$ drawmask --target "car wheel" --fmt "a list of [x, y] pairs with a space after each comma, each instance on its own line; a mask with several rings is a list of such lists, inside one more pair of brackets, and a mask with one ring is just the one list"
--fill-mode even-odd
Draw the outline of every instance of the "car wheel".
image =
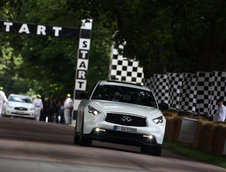
[[161, 145], [158, 145], [154, 146], [142, 146], [141, 148], [141, 152], [147, 154], [157, 156], [161, 156], [161, 153], [162, 149]]
[[79, 145], [82, 146], [91, 146], [92, 142], [92, 140], [89, 136], [82, 134], [81, 135], [79, 139]]
[[87, 135], [83, 134], [83, 124], [82, 126], [82, 132], [80, 136], [79, 137], [79, 145], [82, 146], [91, 146], [92, 142], [92, 139], [88, 136], [90, 135]]
[[74, 136], [74, 144], [79, 144], [79, 137], [77, 131], [76, 133], [76, 129], [75, 127]]

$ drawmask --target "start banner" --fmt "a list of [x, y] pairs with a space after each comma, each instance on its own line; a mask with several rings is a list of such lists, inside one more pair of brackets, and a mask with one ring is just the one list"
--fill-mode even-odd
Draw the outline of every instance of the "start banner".
[[[0, 31], [3, 32], [8, 32], [20, 34], [25, 34], [29, 35], [31, 34], [43, 36], [51, 36], [56, 37], [69, 38], [78, 39], [80, 36], [80, 28], [67, 27], [63, 27], [46, 25], [37, 24], [25, 23], [14, 22], [8, 21], [4, 21], [0, 20]], [[86, 34], [88, 32], [83, 32], [83, 37], [89, 37], [91, 36]]]

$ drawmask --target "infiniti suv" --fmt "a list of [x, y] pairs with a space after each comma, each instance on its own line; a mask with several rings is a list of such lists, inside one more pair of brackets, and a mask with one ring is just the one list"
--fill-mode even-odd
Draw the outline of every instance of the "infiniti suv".
[[99, 81], [91, 93], [87, 98], [82, 100], [79, 106], [74, 135], [74, 143], [85, 146], [90, 146], [93, 140], [138, 146], [141, 147], [141, 152], [147, 153], [153, 155], [161, 155], [161, 152], [165, 131], [166, 120], [159, 108], [152, 91], [149, 88], [138, 85], [120, 82], [110, 81]]

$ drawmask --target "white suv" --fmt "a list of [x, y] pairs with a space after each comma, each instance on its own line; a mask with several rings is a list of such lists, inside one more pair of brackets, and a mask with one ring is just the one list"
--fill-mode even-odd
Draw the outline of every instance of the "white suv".
[[103, 141], [137, 146], [141, 147], [141, 151], [153, 155], [161, 155], [162, 144], [164, 138], [166, 121], [157, 104], [154, 96], [152, 92], [149, 88], [133, 84], [110, 81], [100, 81], [96, 85], [91, 94], [87, 99], [82, 100], [78, 108], [78, 113], [76, 123], [74, 138], [74, 143], [85, 146], [90, 146], [93, 140]]

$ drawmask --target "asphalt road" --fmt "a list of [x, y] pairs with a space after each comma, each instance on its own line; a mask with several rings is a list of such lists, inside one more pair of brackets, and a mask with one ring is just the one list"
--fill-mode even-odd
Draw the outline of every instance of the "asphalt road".
[[161, 157], [147, 155], [139, 153], [139, 148], [131, 146], [128, 146], [98, 142], [94, 142], [93, 147], [81, 147], [73, 144], [73, 134], [74, 128], [66, 125], [40, 122], [30, 120], [15, 118], [8, 118], [2, 117], [0, 120], [0, 172], [34, 172], [38, 171], [59, 172], [65, 171], [66, 172], [93, 172], [134, 172], [132, 171], [145, 172], [149, 171], [162, 172], [174, 171], [183, 172], [197, 172], [226, 172], [226, 169], [189, 159], [164, 150]]

